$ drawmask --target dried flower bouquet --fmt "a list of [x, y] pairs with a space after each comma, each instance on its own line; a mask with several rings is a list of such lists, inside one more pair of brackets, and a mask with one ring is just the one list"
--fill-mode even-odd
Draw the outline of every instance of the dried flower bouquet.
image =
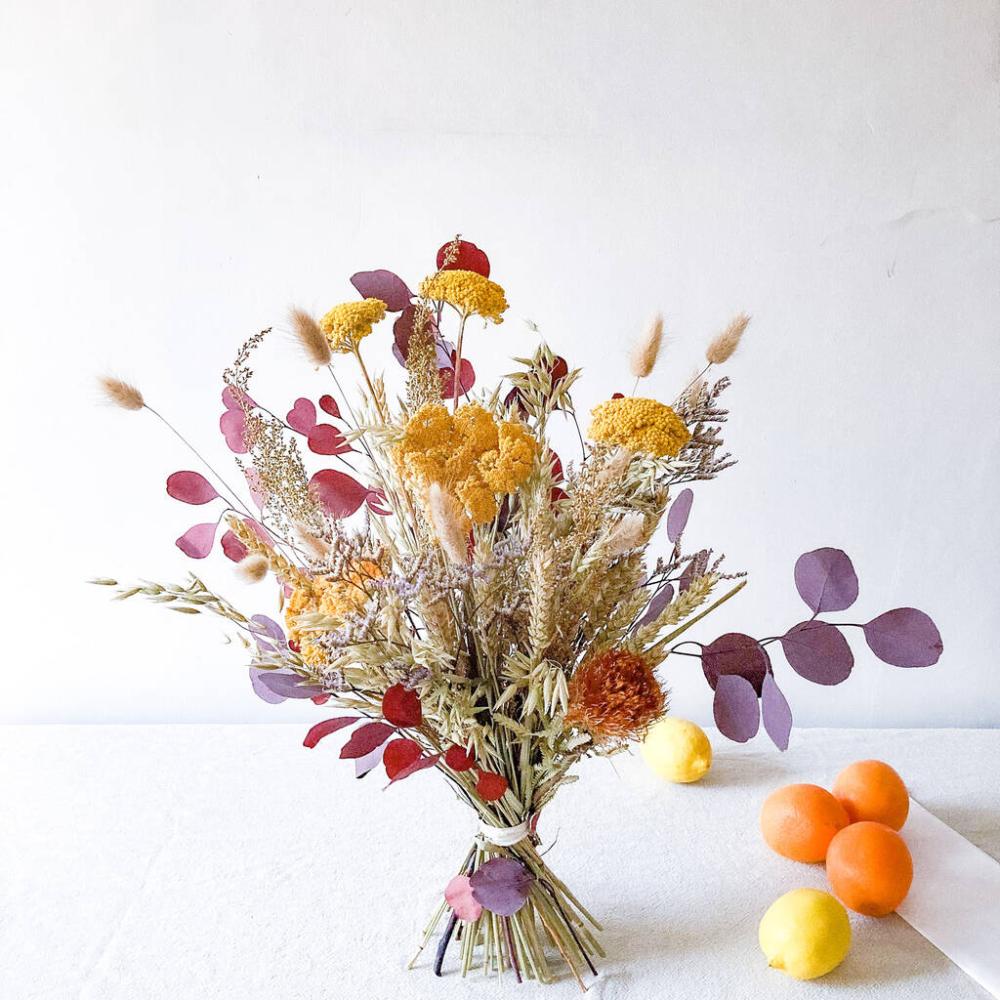
[[[745, 585], [705, 548], [690, 551], [682, 544], [693, 497], [687, 483], [712, 479], [733, 463], [723, 449], [721, 396], [729, 380], [706, 377], [735, 352], [749, 320], [741, 315], [708, 345], [705, 369], [668, 405], [639, 395], [617, 396], [594, 407], [585, 441], [570, 394], [580, 374], [543, 344], [495, 389], [480, 391], [464, 348], [467, 329], [502, 322], [507, 302], [481, 249], [457, 237], [438, 252], [437, 270], [413, 293], [399, 277], [382, 269], [352, 276], [361, 299], [335, 306], [319, 320], [296, 309], [291, 325], [312, 366], [327, 369], [337, 395], [297, 399], [283, 417], [253, 398], [249, 363], [268, 330], [249, 339], [224, 375], [222, 432], [237, 461], [241, 490], [210, 467], [170, 474], [166, 491], [182, 503], [216, 506], [215, 518], [185, 531], [176, 544], [191, 559], [209, 556], [223, 521], [221, 549], [247, 581], [272, 580], [285, 625], [263, 614], [244, 615], [194, 577], [184, 586], [149, 584], [119, 590], [119, 597], [145, 596], [183, 614], [211, 612], [229, 621], [252, 654], [251, 682], [269, 703], [297, 697], [340, 710], [308, 730], [306, 747], [351, 729], [339, 752], [362, 776], [383, 767], [391, 784], [435, 768], [475, 813], [480, 829], [426, 929], [422, 950], [441, 926], [434, 967], [438, 973], [453, 942], [464, 974], [474, 966], [549, 983], [561, 960], [581, 985], [596, 971], [599, 925], [538, 853], [537, 819], [583, 756], [617, 754], [667, 711], [658, 671], [670, 655], [700, 657], [721, 732], [743, 742], [763, 726], [780, 749], [787, 747], [792, 715], [774, 677], [768, 647], [779, 643], [793, 670], [820, 685], [846, 679], [854, 660], [842, 629], [859, 627], [876, 656], [898, 666], [928, 666], [940, 656], [941, 639], [929, 617], [913, 609], [895, 609], [864, 624], [827, 622], [818, 616], [849, 608], [858, 594], [857, 579], [848, 556], [831, 547], [806, 553], [795, 566], [795, 584], [813, 616], [768, 639], [732, 632], [704, 646], [680, 636]], [[394, 314], [392, 352], [405, 369], [405, 394], [394, 402], [362, 356], [363, 343], [388, 313]], [[657, 318], [636, 345], [629, 363], [636, 385], [654, 371], [663, 327]], [[564, 466], [547, 442], [554, 418], [577, 425], [580, 455]], [[104, 391], [121, 408], [148, 412], [175, 429], [129, 384], [108, 377]], [[363, 389], [353, 401], [340, 382], [353, 364]], [[309, 473], [305, 451], [338, 465]], [[653, 558], [654, 534], [665, 520], [666, 548]]]

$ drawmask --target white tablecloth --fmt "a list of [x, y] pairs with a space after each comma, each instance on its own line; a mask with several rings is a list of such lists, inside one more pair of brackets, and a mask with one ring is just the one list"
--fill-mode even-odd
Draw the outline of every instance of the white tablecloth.
[[[457, 975], [452, 955], [440, 980], [430, 973], [431, 954], [406, 973], [418, 932], [469, 845], [473, 819], [432, 770], [384, 791], [379, 773], [358, 782], [349, 763], [337, 760], [337, 737], [310, 751], [301, 747], [302, 726], [0, 727], [0, 997], [4, 1000], [323, 1000], [571, 996], [579, 992], [572, 979], [547, 987]], [[889, 731], [797, 730], [783, 756], [760, 740], [738, 748], [711, 733], [717, 760], [707, 780], [689, 787], [657, 783], [636, 756], [586, 762], [579, 782], [562, 790], [540, 825], [553, 868], [605, 924], [608, 954], [589, 996], [715, 1000], [780, 997], [981, 998], [988, 995], [896, 915], [878, 921], [852, 915], [855, 943], [844, 965], [823, 980], [799, 984], [766, 967], [757, 945], [757, 922], [769, 903], [790, 888], [825, 885], [823, 868], [781, 860], [761, 843], [756, 813], [767, 791], [790, 780], [829, 784], [842, 765], [868, 756], [888, 760], [904, 775], [914, 797], [993, 857], [1000, 857], [1000, 731]]]

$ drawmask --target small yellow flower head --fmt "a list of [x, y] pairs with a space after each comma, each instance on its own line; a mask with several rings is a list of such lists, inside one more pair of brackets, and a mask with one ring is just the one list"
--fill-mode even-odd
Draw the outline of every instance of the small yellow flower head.
[[365, 587], [370, 578], [382, 576], [379, 566], [373, 562], [365, 561], [357, 565], [357, 569], [343, 578], [316, 577], [296, 586], [289, 598], [285, 608], [285, 619], [289, 630], [288, 639], [300, 646], [300, 654], [305, 662], [315, 666], [326, 662], [325, 652], [313, 641], [317, 634], [298, 628], [299, 616], [312, 613], [324, 614], [336, 618], [342, 618], [351, 613], [360, 611], [368, 601]]
[[324, 315], [320, 322], [320, 328], [327, 338], [333, 351], [340, 353], [351, 353], [356, 349], [361, 340], [372, 332], [373, 324], [380, 322], [385, 316], [387, 303], [375, 298], [367, 298], [360, 301], [354, 301], [335, 306]]
[[419, 290], [421, 296], [428, 299], [450, 303], [466, 315], [476, 314], [497, 324], [503, 322], [502, 315], [508, 307], [503, 287], [473, 271], [454, 269], [441, 271], [422, 281]]
[[498, 509], [496, 494], [513, 493], [529, 476], [539, 451], [537, 441], [524, 426], [516, 421], [508, 421], [498, 424], [490, 412], [476, 404], [464, 404], [452, 415], [442, 403], [425, 403], [409, 420], [396, 451], [396, 459], [404, 476], [424, 487], [437, 483], [457, 496], [472, 522], [481, 524], [492, 520]]
[[588, 436], [595, 441], [618, 445], [634, 452], [642, 452], [659, 457], [676, 455], [690, 440], [691, 434], [682, 420], [669, 406], [651, 399], [625, 397], [602, 402], [592, 410], [592, 421]]

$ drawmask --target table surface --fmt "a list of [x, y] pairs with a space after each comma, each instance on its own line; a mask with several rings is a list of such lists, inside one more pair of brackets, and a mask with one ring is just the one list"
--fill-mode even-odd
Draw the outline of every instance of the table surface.
[[[302, 747], [303, 726], [0, 727], [0, 996], [8, 1000], [201, 1000], [380, 1000], [384, 998], [571, 997], [579, 990], [570, 978], [549, 987], [457, 975], [451, 958], [441, 979], [432, 977], [429, 956], [406, 972], [420, 928], [467, 850], [474, 822], [433, 770], [385, 790], [381, 774], [357, 781], [349, 763], [338, 760], [336, 737], [309, 752]], [[795, 730], [789, 752], [780, 754], [761, 740], [738, 747], [710, 732], [717, 759], [707, 779], [689, 787], [658, 782], [634, 755], [584, 762], [580, 781], [562, 790], [539, 824], [553, 868], [605, 925], [606, 958], [588, 995], [605, 998], [925, 998], [981, 998], [989, 996], [897, 915], [880, 920], [851, 915], [855, 943], [844, 965], [822, 980], [800, 984], [767, 967], [755, 940], [759, 918], [773, 900], [791, 888], [826, 885], [822, 867], [787, 862], [764, 847], [757, 829], [757, 811], [769, 790], [793, 780], [829, 784], [843, 765], [868, 756], [888, 760], [907, 778], [912, 796], [996, 859], [1000, 853], [1000, 730]]]

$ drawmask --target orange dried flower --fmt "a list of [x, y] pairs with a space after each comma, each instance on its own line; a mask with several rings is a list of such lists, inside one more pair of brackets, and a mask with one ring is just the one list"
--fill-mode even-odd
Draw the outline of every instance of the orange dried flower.
[[569, 703], [565, 723], [589, 732], [595, 743], [641, 738], [652, 723], [664, 713], [666, 704], [665, 696], [648, 661], [640, 655], [622, 650], [609, 650], [589, 658], [576, 670], [569, 683]]

